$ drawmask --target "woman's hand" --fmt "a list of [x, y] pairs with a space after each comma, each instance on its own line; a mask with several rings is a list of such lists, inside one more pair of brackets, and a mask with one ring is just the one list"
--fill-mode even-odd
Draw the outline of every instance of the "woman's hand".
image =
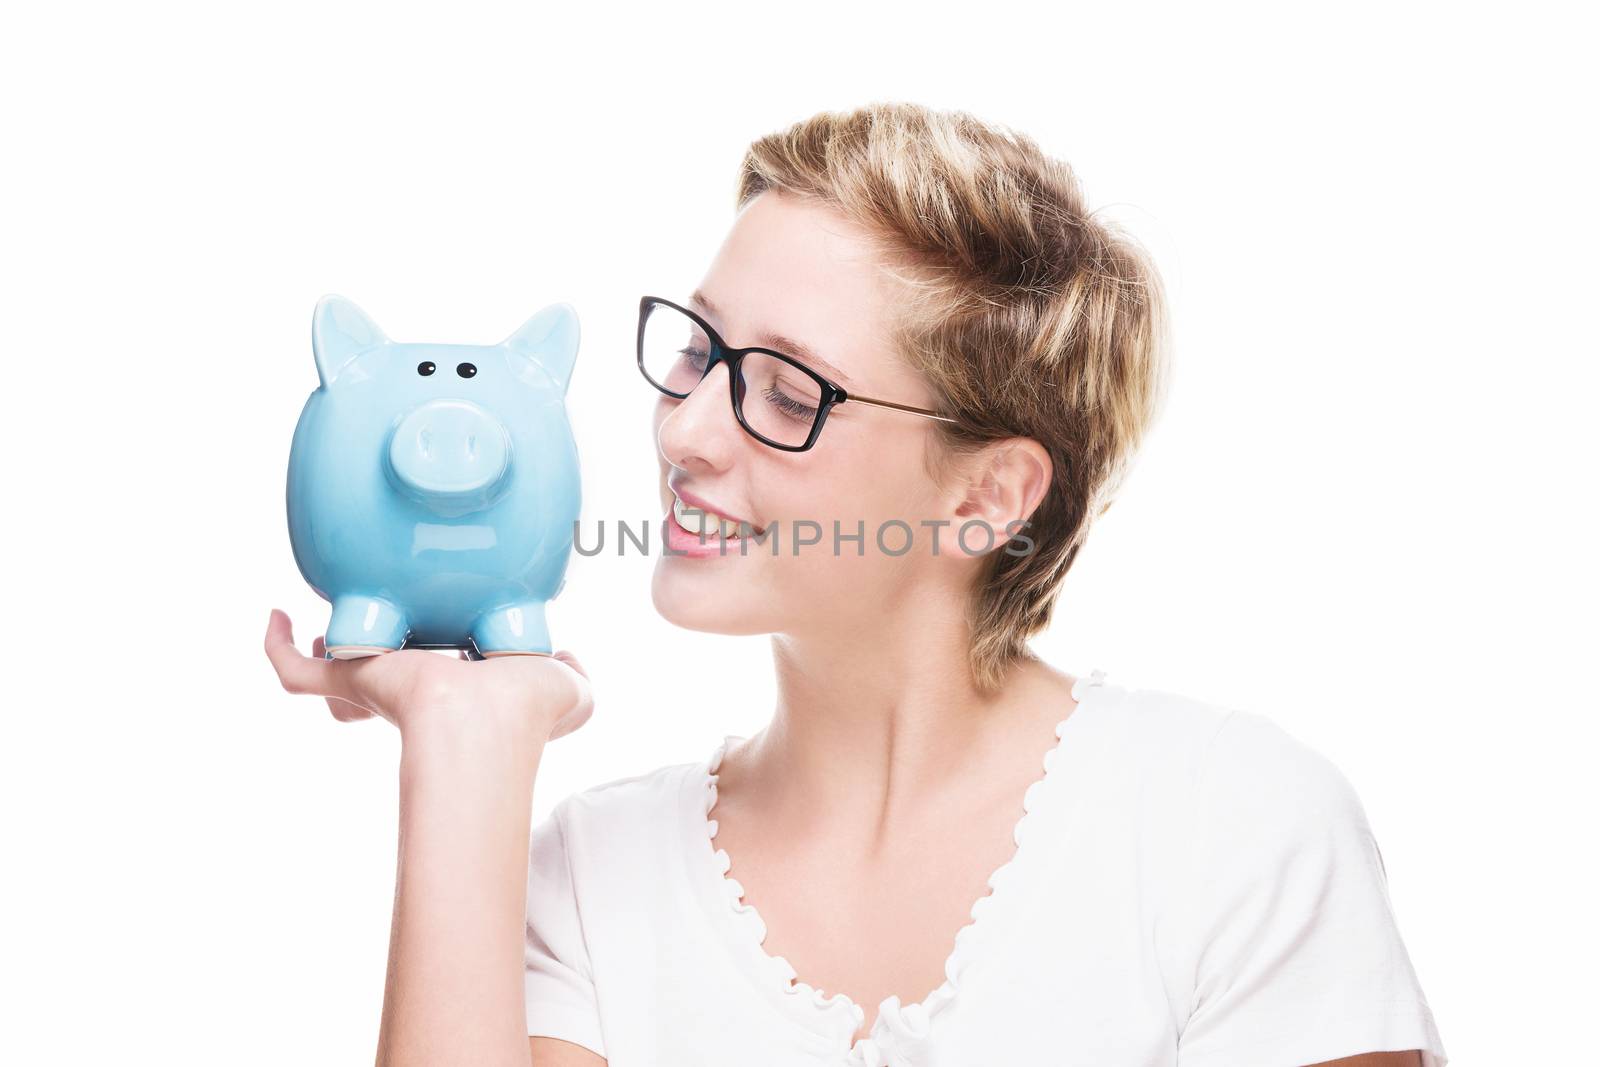
[[481, 726], [487, 720], [539, 744], [577, 730], [591, 716], [594, 704], [587, 674], [572, 653], [558, 650], [553, 656], [531, 655], [496, 656], [472, 662], [412, 648], [350, 660], [324, 659], [323, 637], [313, 639], [311, 657], [300, 653], [294, 643], [291, 623], [284, 611], [271, 610], [264, 648], [286, 692], [324, 696], [334, 717], [345, 722], [377, 715], [395, 724], [404, 736], [439, 727], [450, 730], [452, 722], [466, 718]]

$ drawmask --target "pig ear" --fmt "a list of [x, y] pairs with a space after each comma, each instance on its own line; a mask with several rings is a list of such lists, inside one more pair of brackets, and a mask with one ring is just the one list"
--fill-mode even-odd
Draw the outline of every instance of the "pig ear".
[[314, 310], [312, 336], [314, 356], [322, 387], [327, 387], [350, 360], [363, 351], [388, 340], [367, 315], [356, 304], [341, 296], [330, 294], [320, 299]]
[[580, 340], [579, 323], [575, 309], [568, 303], [556, 303], [543, 308], [500, 344], [538, 363], [560, 387], [564, 395], [569, 383]]

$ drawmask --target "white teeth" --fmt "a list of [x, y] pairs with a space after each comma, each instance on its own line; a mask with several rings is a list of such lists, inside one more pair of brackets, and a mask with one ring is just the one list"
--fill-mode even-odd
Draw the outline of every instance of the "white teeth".
[[714, 513], [702, 511], [684, 503], [681, 499], [674, 497], [673, 504], [673, 512], [676, 519], [683, 528], [691, 533], [713, 535], [727, 539], [739, 536], [739, 523]]

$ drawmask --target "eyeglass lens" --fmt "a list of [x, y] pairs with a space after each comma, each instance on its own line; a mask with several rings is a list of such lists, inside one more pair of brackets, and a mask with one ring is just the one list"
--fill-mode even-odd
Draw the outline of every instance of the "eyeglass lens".
[[[734, 390], [736, 410], [748, 429], [776, 444], [795, 447], [806, 443], [821, 404], [821, 390], [817, 381], [794, 365], [763, 352], [748, 352], [741, 358]], [[703, 329], [691, 318], [665, 304], [651, 304], [647, 311], [641, 339], [640, 355], [645, 376], [658, 388], [679, 398], [687, 396], [706, 375], [710, 357], [710, 341]]]

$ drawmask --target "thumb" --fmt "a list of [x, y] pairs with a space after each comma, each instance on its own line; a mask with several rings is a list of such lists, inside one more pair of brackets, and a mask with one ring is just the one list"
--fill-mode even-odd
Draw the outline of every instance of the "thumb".
[[569, 650], [561, 650], [554, 653], [553, 657], [567, 665], [586, 679], [589, 679], [587, 672], [575, 656]]

